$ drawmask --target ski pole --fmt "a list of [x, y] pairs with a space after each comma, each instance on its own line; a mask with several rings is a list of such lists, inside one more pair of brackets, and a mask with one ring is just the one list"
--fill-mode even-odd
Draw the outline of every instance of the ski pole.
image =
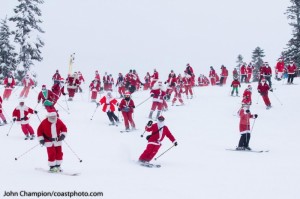
[[272, 93], [280, 104], [283, 105], [277, 96], [277, 94], [276, 96], [274, 92], [272, 92]]
[[11, 130], [14, 123], [14, 120], [11, 125], [7, 134], [7, 136], [8, 136]]
[[38, 113], [35, 114], [40, 122], [41, 122], [40, 117], [39, 118]]
[[26, 151], [22, 154], [17, 157], [15, 157], [15, 159], [16, 161], [26, 154], [31, 151], [36, 147], [40, 144], [39, 143], [37, 144], [31, 148]]
[[172, 146], [158, 156], [159, 157], [154, 158], [154, 160], [156, 160], [163, 155], [168, 151], [174, 147], [176, 145], [173, 144]]
[[257, 100], [256, 104], [258, 104], [260, 96], [259, 94]]
[[68, 111], [69, 109], [68, 103], [66, 99], [66, 95], [64, 95], [65, 100]]
[[81, 164], [82, 160], [82, 158], [81, 160], [78, 156], [73, 150], [68, 143], [64, 140], [63, 139], [64, 142], [72, 152], [77, 158]]
[[136, 106], [135, 105], [136, 108], [151, 98], [151, 96], [149, 97], [145, 100], [140, 103]]
[[63, 107], [57, 102], [56, 102], [63, 110], [69, 114], [71, 113]]
[[252, 133], [252, 131], [254, 127], [256, 119], [253, 121], [253, 122], [250, 133]]
[[141, 133], [141, 136], [142, 138], [145, 133], [146, 131], [145, 129], [142, 135]]
[[91, 118], [89, 119], [92, 120], [97, 110], [98, 106], [97, 106], [94, 111]]

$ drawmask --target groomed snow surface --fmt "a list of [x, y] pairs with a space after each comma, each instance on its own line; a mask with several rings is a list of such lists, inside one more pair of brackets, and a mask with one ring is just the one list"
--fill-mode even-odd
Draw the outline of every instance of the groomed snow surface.
[[[193, 100], [184, 99], [186, 106], [172, 106], [169, 102], [169, 110], [163, 113], [166, 119], [165, 123], [169, 128], [178, 141], [178, 146], [173, 148], [154, 162], [163, 165], [158, 169], [139, 166], [136, 162], [145, 148], [147, 143], [146, 139], [140, 136], [144, 131], [151, 104], [151, 99], [135, 108], [134, 119], [138, 130], [130, 133], [119, 133], [125, 128], [122, 122], [118, 127], [110, 126], [107, 116], [99, 107], [91, 121], [92, 114], [97, 106], [89, 101], [87, 84], [83, 85], [84, 93], [77, 93], [73, 101], [68, 103], [70, 115], [66, 112], [67, 106], [63, 95], [56, 106], [62, 119], [68, 127], [68, 134], [66, 141], [74, 152], [72, 152], [65, 143], [63, 146], [64, 156], [63, 170], [70, 172], [78, 172], [82, 174], [76, 177], [35, 171], [35, 167], [48, 169], [46, 151], [45, 147], [37, 146], [23, 156], [19, 156], [31, 148], [38, 144], [37, 140], [25, 141], [19, 124], [10, 124], [0, 127], [1, 167], [0, 171], [1, 181], [1, 195], [6, 191], [19, 192], [23, 190], [32, 192], [53, 191], [62, 192], [71, 191], [102, 192], [104, 196], [92, 197], [73, 197], [77, 198], [138, 199], [168, 198], [177, 199], [181, 198], [194, 199], [263, 199], [267, 198], [278, 199], [295, 199], [300, 198], [299, 175], [300, 177], [299, 144], [300, 137], [299, 132], [299, 79], [295, 78], [294, 85], [289, 85], [273, 80], [274, 93], [269, 94], [273, 109], [267, 110], [256, 90], [257, 83], [252, 83], [253, 89], [253, 105], [250, 112], [259, 114], [253, 129], [250, 145], [254, 150], [271, 150], [267, 153], [233, 152], [224, 149], [236, 147], [240, 136], [238, 129], [239, 119], [236, 115], [241, 103], [242, 97], [230, 97], [230, 87], [231, 79], [227, 80], [227, 85], [222, 87], [196, 87], [192, 89], [195, 93]], [[9, 122], [13, 110], [18, 104], [19, 89], [12, 94], [9, 101], [3, 101], [4, 110]], [[140, 91], [131, 95], [136, 105], [149, 97], [149, 91]], [[37, 93], [40, 89], [30, 90], [30, 95], [26, 102], [28, 106], [34, 108], [37, 102]], [[36, 131], [40, 120], [33, 114], [29, 122]], [[166, 138], [157, 155], [163, 152], [173, 144]], [[38, 114], [41, 119], [45, 118], [46, 113], [42, 105], [37, 105]], [[243, 83], [240, 92], [240, 96], [247, 85]], [[6, 135], [12, 126], [9, 136]], [[14, 196], [10, 198], [26, 198]], [[112, 92], [115, 97], [117, 92]], [[14, 157], [19, 157], [17, 162]], [[84, 160], [80, 164], [79, 159]]]

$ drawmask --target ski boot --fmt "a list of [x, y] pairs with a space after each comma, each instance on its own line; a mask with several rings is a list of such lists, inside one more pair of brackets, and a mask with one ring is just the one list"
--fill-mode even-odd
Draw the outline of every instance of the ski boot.
[[152, 119], [153, 111], [151, 110], [148, 118], [151, 119]]
[[28, 140], [30, 138], [28, 134], [27, 134], [25, 138], [25, 140]]

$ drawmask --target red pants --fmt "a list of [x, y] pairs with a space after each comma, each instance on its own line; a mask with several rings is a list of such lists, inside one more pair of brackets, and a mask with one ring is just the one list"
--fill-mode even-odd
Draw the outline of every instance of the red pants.
[[68, 93], [69, 97], [74, 97], [76, 89], [72, 88], [68, 88], [67, 91], [68, 89]]
[[177, 97], [179, 101], [181, 103], [183, 103], [182, 96], [181, 98], [181, 93], [175, 93], [175, 95], [172, 101], [172, 105], [173, 104], [177, 101]]
[[23, 97], [27, 98], [30, 88], [31, 87], [24, 87], [21, 92], [19, 97], [21, 97], [19, 98]]
[[156, 82], [156, 79], [155, 81], [151, 81], [150, 88], [152, 88]]
[[145, 83], [144, 85], [144, 89], [142, 90], [148, 90], [150, 86], [150, 83]]
[[223, 85], [226, 84], [227, 76], [225, 76], [222, 83]]
[[12, 89], [9, 89], [5, 88], [3, 95], [3, 99], [8, 99], [10, 96], [12, 92]]
[[192, 88], [190, 85], [185, 85], [185, 93], [188, 97], [188, 93], [190, 93], [190, 95], [193, 95]]
[[163, 103], [157, 102], [153, 102], [152, 105], [151, 110], [154, 111], [156, 110], [156, 107], [158, 111], [161, 111], [163, 107]]
[[121, 95], [119, 96], [123, 96], [125, 93], [125, 86], [122, 86], [118, 88], [118, 93]]
[[0, 117], [2, 121], [6, 121], [6, 119], [3, 113], [2, 112], [1, 110]]
[[270, 106], [271, 104], [269, 99], [268, 94], [264, 94], [266, 95], [262, 95], [263, 100], [266, 106]]
[[48, 161], [48, 165], [51, 166], [60, 165], [62, 163], [63, 157], [62, 147], [60, 146], [50, 146], [52, 147], [47, 147]]
[[24, 134], [27, 135], [29, 134], [32, 135], [34, 134], [34, 131], [32, 127], [28, 124], [21, 124], [21, 128]]
[[252, 74], [248, 74], [246, 80], [247, 83], [249, 83], [252, 76]]
[[156, 145], [148, 143], [147, 147], [146, 148], [139, 158], [139, 160], [147, 161], [151, 161], [153, 158], [157, 153], [160, 147], [160, 145]]
[[97, 93], [97, 91], [92, 91], [91, 95], [91, 99], [94, 100], [96, 100], [97, 96], [98, 91]]
[[212, 86], [216, 85], [216, 81], [215, 78], [211, 78], [211, 84]]
[[122, 111], [123, 119], [124, 117], [125, 128], [129, 128], [129, 121], [131, 125], [134, 129], [135, 128], [135, 124], [132, 118], [132, 116], [133, 112], [126, 112]]

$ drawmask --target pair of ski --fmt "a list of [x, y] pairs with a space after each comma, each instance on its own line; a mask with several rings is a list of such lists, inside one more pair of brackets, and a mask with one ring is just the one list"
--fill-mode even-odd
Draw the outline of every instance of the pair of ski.
[[155, 164], [147, 162], [139, 162], [137, 163], [144, 167], [151, 168], [159, 168], [162, 166], [158, 164]]
[[139, 129], [131, 129], [127, 130], [121, 130], [120, 133], [130, 132], [138, 130]]
[[225, 150], [232, 151], [245, 152], [261, 153], [265, 152], [269, 152], [269, 150], [241, 150], [231, 149], [227, 149]]
[[52, 172], [49, 170], [42, 168], [35, 168], [36, 171], [39, 171], [48, 173], [61, 175], [72, 176], [77, 176], [81, 174], [78, 172], [67, 172], [62, 170], [58, 172]]

